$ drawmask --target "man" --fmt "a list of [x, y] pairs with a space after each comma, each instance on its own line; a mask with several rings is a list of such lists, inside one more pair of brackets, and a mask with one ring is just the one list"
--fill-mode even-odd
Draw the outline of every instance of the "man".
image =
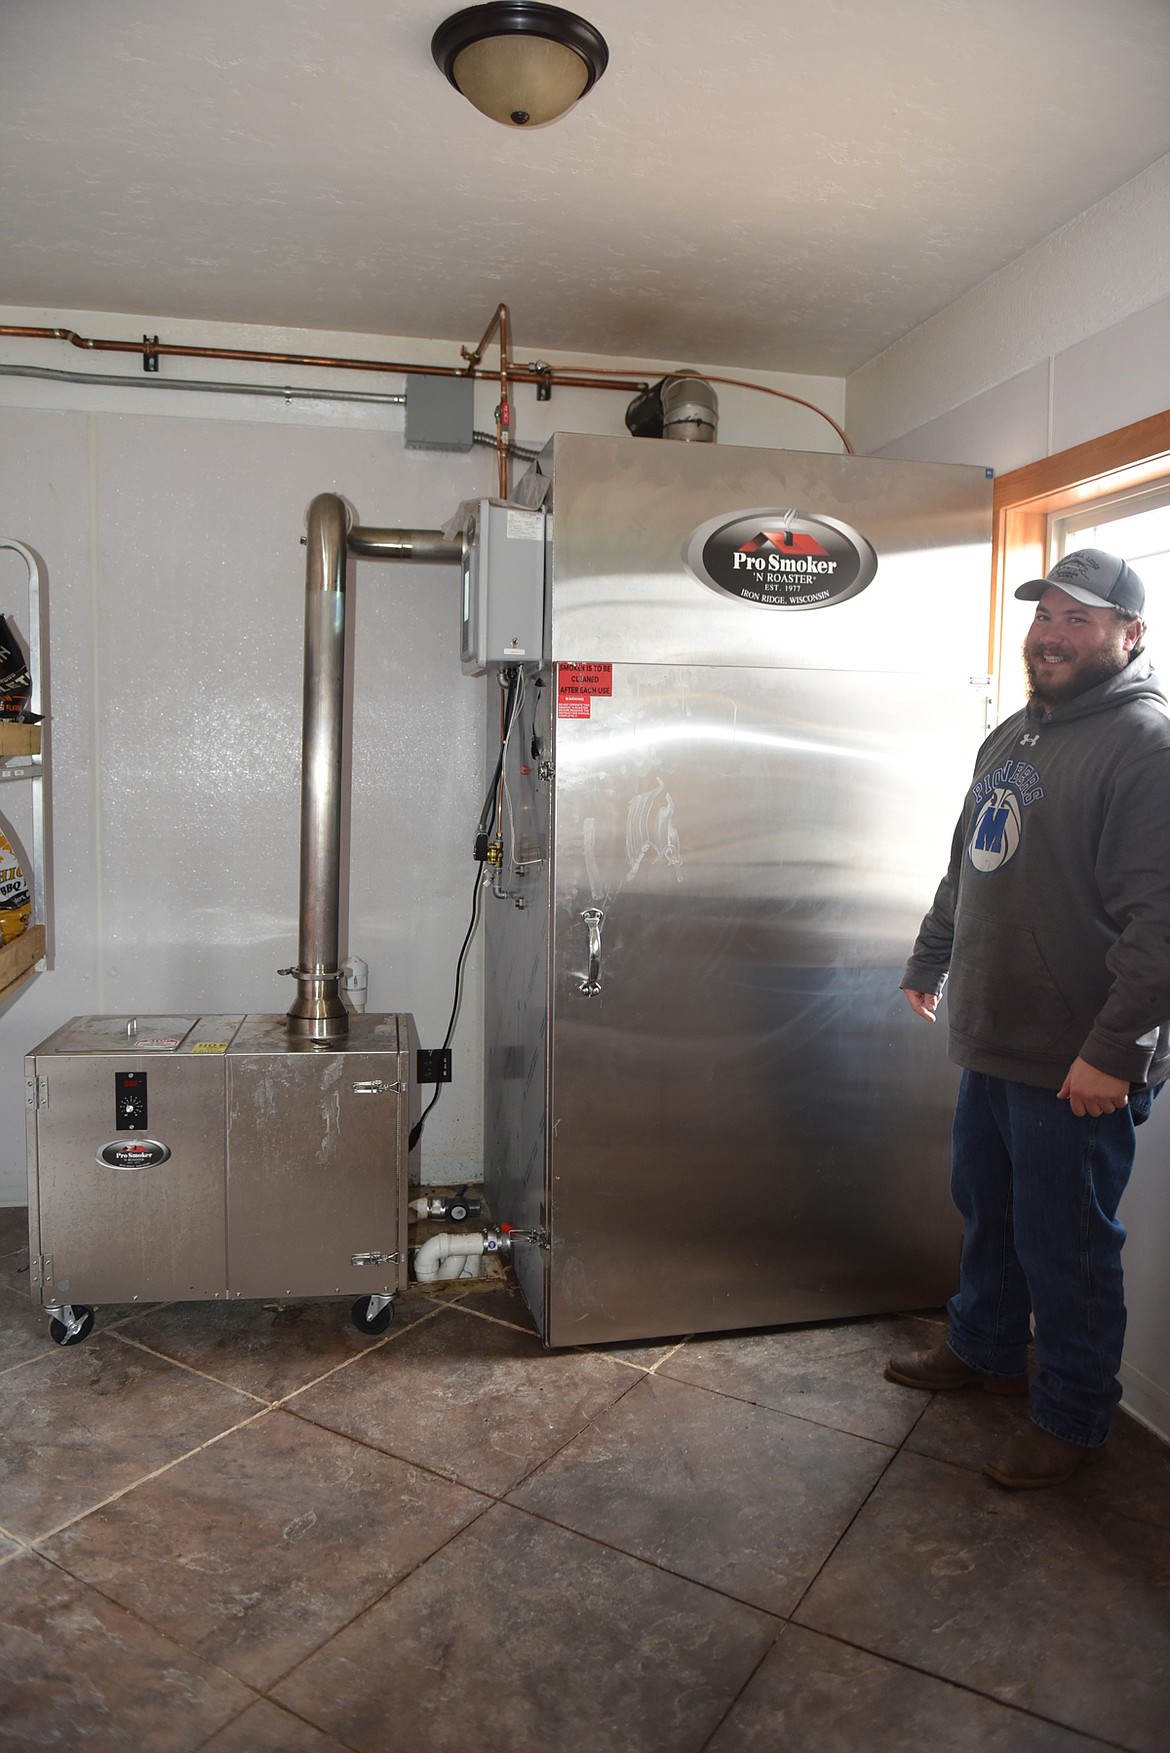
[[925, 919], [901, 984], [913, 1010], [932, 1023], [948, 975], [949, 1054], [964, 1069], [954, 1118], [952, 1194], [965, 1222], [959, 1289], [948, 1305], [948, 1341], [932, 1350], [889, 1359], [886, 1378], [927, 1391], [979, 1385], [993, 1394], [1026, 1394], [1030, 1324], [1037, 1368], [1030, 1390], [1032, 1421], [985, 1470], [998, 1484], [1021, 1489], [1069, 1479], [1104, 1444], [1115, 1405], [1125, 1323], [1121, 1261], [1125, 1231], [1115, 1215], [1133, 1163], [1135, 1134], [1170, 1066], [1170, 711], [1143, 651], [1145, 591], [1132, 567], [1092, 547], [1074, 552], [1014, 594], [1038, 605], [1023, 647], [1030, 701], [985, 740], [954, 839], [950, 866]]

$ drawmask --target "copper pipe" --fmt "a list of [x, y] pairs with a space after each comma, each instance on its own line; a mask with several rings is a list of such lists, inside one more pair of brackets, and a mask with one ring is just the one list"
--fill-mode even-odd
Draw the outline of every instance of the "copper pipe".
[[1, 326], [0, 334], [66, 340], [72, 345], [88, 350], [129, 352], [147, 356], [210, 358], [319, 367], [376, 371], [401, 375], [409, 374], [459, 376], [467, 374], [458, 368], [336, 357], [280, 353], [266, 351], [170, 345], [152, 341], [134, 342], [85, 338], [68, 329], [32, 328]]
[[[211, 358], [327, 368], [452, 377], [492, 378], [497, 373], [477, 370], [479, 358], [499, 323], [501, 311], [507, 321], [507, 306], [499, 306], [476, 352], [460, 349], [468, 364], [462, 368], [333, 357], [164, 344], [146, 340], [137, 342], [90, 339], [64, 328], [0, 325], [0, 336], [62, 340], [85, 350], [130, 352], [144, 357], [153, 356]], [[648, 379], [633, 380], [599, 367], [594, 373], [563, 371], [552, 368], [530, 373], [526, 365], [517, 372], [509, 360], [505, 368], [508, 376], [548, 382], [556, 386], [643, 392], [650, 387]], [[805, 399], [774, 387], [716, 373], [679, 368], [668, 375], [679, 377], [691, 376], [767, 394], [809, 409], [831, 424], [848, 455], [853, 450], [842, 427], [826, 412]]]
[[[224, 359], [236, 361], [377, 372], [398, 375], [427, 375], [484, 379], [495, 377], [497, 373], [473, 368], [289, 353], [87, 338], [65, 328], [0, 325], [0, 336], [60, 340], [85, 350], [131, 353], [144, 357], [152, 355], [180, 358]], [[531, 374], [533, 382], [551, 381], [554, 385], [635, 392], [649, 388], [647, 380], [603, 378], [577, 372], [561, 375], [554, 369]]]
[[492, 317], [477, 348], [470, 350], [461, 346], [461, 356], [468, 361], [467, 372], [471, 374], [480, 363], [486, 348], [499, 326], [507, 321], [507, 307], [501, 303]]
[[498, 329], [500, 352], [499, 379], [499, 402], [495, 411], [495, 426], [498, 472], [498, 486], [500, 497], [506, 500], [508, 496], [508, 447], [510, 434], [511, 414], [509, 399], [509, 377], [511, 364], [509, 350], [509, 313], [506, 304], [500, 302], [477, 347], [471, 350], [461, 347], [461, 355], [468, 361], [467, 372], [474, 374], [492, 337]]

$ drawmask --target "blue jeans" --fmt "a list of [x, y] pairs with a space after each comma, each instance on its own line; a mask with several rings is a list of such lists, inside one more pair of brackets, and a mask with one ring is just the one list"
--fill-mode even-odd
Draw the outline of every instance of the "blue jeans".
[[1135, 1125], [1149, 1113], [1150, 1091], [1135, 1092], [1128, 1107], [1107, 1116], [1078, 1118], [1050, 1091], [964, 1070], [954, 1117], [952, 1195], [965, 1223], [959, 1290], [948, 1304], [950, 1348], [968, 1365], [994, 1375], [1024, 1375], [1032, 1322], [1037, 1373], [1031, 1388], [1032, 1420], [1047, 1432], [1082, 1447], [1103, 1444], [1121, 1391], [1117, 1378], [1126, 1323], [1121, 1258], [1126, 1231], [1115, 1215], [1135, 1158]]

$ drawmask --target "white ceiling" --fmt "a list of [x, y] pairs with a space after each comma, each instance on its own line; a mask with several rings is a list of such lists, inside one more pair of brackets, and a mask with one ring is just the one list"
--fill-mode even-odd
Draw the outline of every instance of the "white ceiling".
[[1170, 151], [1170, 0], [577, 0], [610, 44], [609, 71], [565, 120], [528, 134], [482, 118], [445, 82], [429, 57], [430, 34], [455, 5], [415, 0], [2, 0], [0, 29], [0, 304], [128, 312], [474, 341], [499, 300], [509, 303], [521, 356], [550, 348], [841, 376], [859, 365]]

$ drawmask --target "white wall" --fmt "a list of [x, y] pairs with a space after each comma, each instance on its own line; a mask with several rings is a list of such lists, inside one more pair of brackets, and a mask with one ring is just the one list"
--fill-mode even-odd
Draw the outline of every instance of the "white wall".
[[[1170, 407], [1170, 165], [1167, 158], [853, 375], [847, 382], [847, 427], [857, 449], [891, 457], [984, 464], [1004, 473]], [[1128, 1407], [1170, 1438], [1170, 1118], [1170, 1094], [1163, 1094], [1141, 1139], [1135, 1173], [1121, 1213], [1130, 1231], [1125, 1258], [1130, 1320], [1123, 1377]], [[1170, 674], [1170, 605], [1151, 603], [1151, 654]]]
[[[38, 551], [47, 566], [50, 594], [55, 966], [0, 1008], [0, 1204], [25, 1201], [23, 1053], [75, 1013], [284, 1011], [293, 991], [274, 971], [295, 961], [305, 509], [317, 492], [341, 492], [365, 523], [438, 527], [468, 495], [495, 492], [495, 459], [487, 449], [459, 455], [406, 451], [402, 409], [203, 396], [139, 382], [129, 390], [0, 377], [0, 530]], [[348, 950], [370, 962], [369, 1009], [413, 1012], [425, 1045], [440, 1043], [450, 1008], [455, 959], [470, 914], [473, 828], [482, 801], [484, 684], [459, 671], [457, 570], [359, 561], [351, 568], [355, 661]], [[0, 310], [0, 322], [137, 340], [145, 331], [176, 343], [459, 364], [451, 345], [380, 337], [288, 332], [94, 313]], [[481, 1177], [481, 972], [473, 952], [455, 1049], [455, 1078], [426, 1126], [423, 1173], [428, 1182], [457, 1182]], [[720, 387], [722, 441], [838, 451], [834, 430], [813, 413], [768, 395]], [[557, 390], [546, 405], [527, 387], [516, 392], [516, 440], [538, 446], [556, 429], [621, 433], [629, 393]], [[160, 375], [401, 390], [401, 378], [170, 360]], [[59, 342], [0, 339], [0, 361], [60, 370], [140, 374], [133, 358], [82, 352]], [[23, 563], [0, 552], [0, 608], [25, 627]], [[840, 380], [768, 378], [762, 380], [842, 414]], [[0, 788], [0, 813], [27, 842], [27, 809], [19, 787]], [[476, 426], [491, 429], [496, 386], [478, 387]]]
[[847, 426], [854, 447], [863, 454], [930, 456], [934, 459], [985, 463], [1002, 472], [1170, 406], [1170, 161], [1168, 156], [851, 375], [846, 388]]

